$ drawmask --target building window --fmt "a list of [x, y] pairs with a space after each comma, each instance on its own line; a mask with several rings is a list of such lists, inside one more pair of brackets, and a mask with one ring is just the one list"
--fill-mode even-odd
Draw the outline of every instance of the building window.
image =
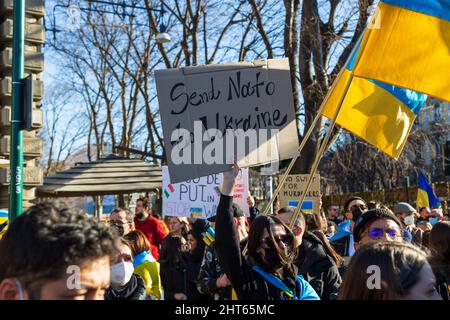
[[441, 107], [440, 104], [436, 103], [434, 106], [434, 121], [437, 122], [441, 121], [442, 117], [441, 111]]

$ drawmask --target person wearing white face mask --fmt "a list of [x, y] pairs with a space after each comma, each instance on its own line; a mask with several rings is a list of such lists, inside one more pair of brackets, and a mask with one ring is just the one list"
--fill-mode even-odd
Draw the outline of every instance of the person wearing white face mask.
[[404, 228], [411, 233], [412, 239], [411, 243], [416, 245], [421, 246], [422, 240], [423, 231], [419, 228], [415, 226], [415, 216], [417, 213], [415, 209], [409, 204], [405, 202], [398, 202], [394, 207], [394, 212], [396, 216], [401, 222]]
[[132, 253], [129, 244], [123, 239], [121, 239], [120, 252], [115, 264], [111, 266], [110, 288], [108, 288], [105, 294], [105, 300], [156, 300], [153, 296], [147, 295], [145, 282], [141, 277], [133, 273], [134, 271]]

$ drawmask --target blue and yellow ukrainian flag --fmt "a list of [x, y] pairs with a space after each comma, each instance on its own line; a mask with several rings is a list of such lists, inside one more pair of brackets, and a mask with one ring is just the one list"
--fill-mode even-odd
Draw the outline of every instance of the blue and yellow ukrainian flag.
[[428, 182], [424, 175], [420, 172], [419, 173], [418, 193], [417, 198], [417, 207], [419, 208], [426, 207], [430, 209], [434, 207], [440, 207], [440, 203], [439, 199], [436, 195], [432, 187]]
[[6, 232], [7, 231], [8, 219], [8, 212], [1, 210], [0, 211], [0, 240]]
[[355, 69], [355, 75], [377, 80], [427, 94], [450, 102], [450, 0], [380, 0], [377, 26], [365, 35], [366, 46]]
[[405, 144], [414, 121], [420, 109], [426, 102], [428, 96], [416, 92], [375, 81], [352, 76], [352, 73], [360, 48], [358, 47], [340, 78], [332, 90], [322, 113], [327, 118], [332, 119], [342, 97], [345, 93], [348, 82], [351, 80], [339, 114], [336, 120], [337, 124], [368, 142], [393, 158], [399, 158]]

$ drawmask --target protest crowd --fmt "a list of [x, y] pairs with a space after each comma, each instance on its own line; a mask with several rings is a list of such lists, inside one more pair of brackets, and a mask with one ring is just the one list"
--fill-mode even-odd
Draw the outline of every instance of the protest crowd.
[[291, 229], [289, 225], [294, 217], [295, 207], [279, 208], [272, 216], [260, 213], [252, 196], [247, 197], [251, 215], [247, 216], [233, 201], [233, 187], [240, 168], [235, 164], [230, 171], [225, 172], [216, 214], [208, 219], [197, 219], [162, 215], [153, 211], [147, 198], [137, 199], [134, 215], [126, 208], [114, 208], [106, 224], [62, 203], [50, 202], [37, 203], [12, 222], [0, 242], [0, 299], [94, 299], [117, 300], [322, 300], [390, 300], [407, 299], [436, 300], [449, 300], [450, 262], [450, 229], [449, 212], [444, 212], [440, 207], [416, 209], [406, 202], [399, 202], [393, 208], [355, 196], [350, 198], [343, 206], [332, 205], [319, 212], [298, 215]]
[[[145, 0], [146, 8], [106, 1], [88, 1], [86, 21], [90, 28], [70, 28], [70, 33], [83, 35], [79, 38], [64, 38], [64, 42], [75, 46], [73, 51], [56, 43], [55, 9], [64, 5], [54, 4], [52, 29], [36, 24], [46, 20], [29, 13], [36, 1], [27, 1], [27, 30], [37, 33], [53, 30], [55, 58], [66, 54], [70, 62], [53, 65], [75, 70], [76, 78], [63, 83], [57, 76], [58, 89], [72, 93], [88, 106], [87, 114], [74, 112], [61, 139], [55, 132], [65, 111], [53, 107], [53, 128], [41, 131], [51, 141], [45, 181], [37, 164], [43, 143], [36, 134], [23, 135], [24, 129], [41, 128], [33, 92], [34, 81], [41, 81], [41, 76], [22, 78], [42, 51], [28, 45], [34, 37], [25, 36], [25, 1], [14, 1], [14, 21], [3, 17], [2, 27], [3, 37], [14, 41], [13, 48], [2, 44], [2, 62], [0, 126], [2, 130], [0, 155], [11, 157], [1, 171], [0, 200], [8, 200], [8, 212], [0, 212], [0, 239], [0, 300], [149, 300], [184, 301], [239, 300], [243, 301], [310, 300], [450, 300], [450, 213], [446, 200], [450, 195], [449, 134], [442, 119], [450, 117], [434, 98], [450, 104], [450, 52], [450, 0], [380, 0], [372, 14], [374, 1], [353, 1], [359, 14], [334, 25], [338, 11], [355, 11], [340, 1], [329, 1], [327, 10], [319, 10], [318, 1], [283, 1], [285, 18], [273, 14], [274, 7], [267, 6], [265, 20], [279, 20], [285, 29], [265, 31], [259, 9], [274, 1], [249, 1], [251, 11], [240, 9], [247, 1], [217, 2], [207, 14], [215, 26], [207, 32], [206, 1], [195, 1], [197, 9], [181, 9], [177, 0], [156, 9]], [[385, 203], [352, 195], [343, 203], [322, 204], [319, 172], [342, 190], [341, 176], [363, 185], [380, 183], [380, 190], [388, 190], [382, 180], [393, 172], [359, 146], [366, 144], [398, 161], [423, 106], [430, 124], [429, 132], [415, 127], [415, 144], [408, 144], [408, 168], [401, 168], [404, 162], [396, 162], [396, 181], [405, 178], [408, 195], [409, 177], [419, 173], [417, 202]], [[105, 195], [120, 195], [117, 206], [105, 220], [91, 215], [65, 203], [48, 201], [47, 197], [93, 197], [98, 210]], [[434, 173], [434, 161], [425, 167], [419, 147], [443, 163], [441, 176], [448, 189], [439, 199], [423, 174]], [[260, 176], [268, 176], [268, 205], [256, 202], [250, 191], [248, 169], [259, 167]], [[92, 19], [93, 3], [114, 5], [120, 28], [108, 35], [104, 15]], [[235, 45], [220, 42], [224, 39], [241, 37], [225, 33], [247, 23], [237, 60]], [[88, 146], [79, 153], [73, 152], [80, 133], [66, 143], [66, 133], [87, 131]], [[238, 6], [221, 34], [216, 26], [229, 18], [212, 18], [209, 12], [229, 12], [232, 4]], [[160, 12], [158, 19], [150, 15], [141, 33], [134, 9]], [[71, 156], [75, 159], [86, 152], [90, 163], [74, 161], [75, 167], [52, 175]], [[168, 48], [162, 45], [170, 41], [168, 26], [183, 36]], [[340, 175], [333, 176], [318, 166], [323, 157]], [[80, 103], [70, 95], [59, 104], [68, 109]], [[141, 193], [153, 191], [163, 204], [161, 208]], [[113, 157], [105, 157], [106, 137], [111, 138]], [[353, 163], [356, 158], [370, 159], [364, 171]], [[342, 128], [359, 139], [338, 138]], [[282, 172], [282, 177], [274, 194], [273, 176]], [[352, 154], [348, 166], [340, 163], [340, 155]], [[75, 121], [85, 122], [86, 115], [91, 122], [73, 131]], [[215, 46], [207, 45], [207, 33], [218, 39]], [[270, 44], [268, 34], [285, 41]], [[55, 141], [69, 149], [53, 151]], [[347, 29], [355, 25], [358, 30], [351, 37]], [[172, 17], [163, 20], [164, 6]], [[130, 27], [123, 24], [128, 11], [130, 19]], [[263, 43], [267, 50], [267, 59], [250, 61], [264, 57]], [[12, 68], [12, 79], [2, 74]], [[328, 22], [321, 20], [329, 9]], [[76, 11], [69, 0], [67, 10]], [[10, 126], [10, 136], [5, 135], [6, 125]], [[27, 47], [27, 69], [23, 59]], [[329, 158], [326, 150], [337, 151]], [[94, 48], [105, 45], [96, 55]], [[144, 141], [143, 150], [134, 149]], [[52, 152], [59, 155], [51, 163]], [[28, 147], [23, 151], [24, 135]], [[139, 43], [144, 37], [149, 45]], [[159, 107], [152, 106], [156, 97]], [[7, 11], [13, 11], [9, 0]]]

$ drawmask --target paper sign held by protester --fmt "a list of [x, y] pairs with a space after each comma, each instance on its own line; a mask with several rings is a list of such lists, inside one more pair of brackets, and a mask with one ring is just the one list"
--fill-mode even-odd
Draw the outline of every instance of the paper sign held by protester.
[[235, 158], [241, 167], [254, 166], [291, 158], [297, 154], [298, 139], [288, 59], [270, 59], [260, 61], [191, 67], [155, 71], [155, 76], [165, 147], [171, 181], [175, 183], [226, 171]]
[[[309, 175], [305, 174], [306, 175], [288, 175], [284, 184], [280, 191], [279, 196], [280, 204], [281, 208], [288, 206], [297, 206], [298, 202], [307, 183]], [[312, 182], [301, 208], [303, 212], [308, 213], [319, 213], [320, 207], [321, 196], [320, 195], [320, 174], [315, 174]]]
[[[163, 187], [162, 191], [163, 203], [163, 212], [164, 216], [172, 216], [189, 217], [205, 219], [215, 215], [220, 198], [223, 179], [223, 173], [214, 174], [177, 183], [171, 183], [167, 166], [162, 166], [163, 182]], [[242, 168], [236, 180], [234, 192], [234, 203], [242, 209], [246, 216], [249, 216], [249, 208], [247, 203], [248, 191], [248, 169]]]

